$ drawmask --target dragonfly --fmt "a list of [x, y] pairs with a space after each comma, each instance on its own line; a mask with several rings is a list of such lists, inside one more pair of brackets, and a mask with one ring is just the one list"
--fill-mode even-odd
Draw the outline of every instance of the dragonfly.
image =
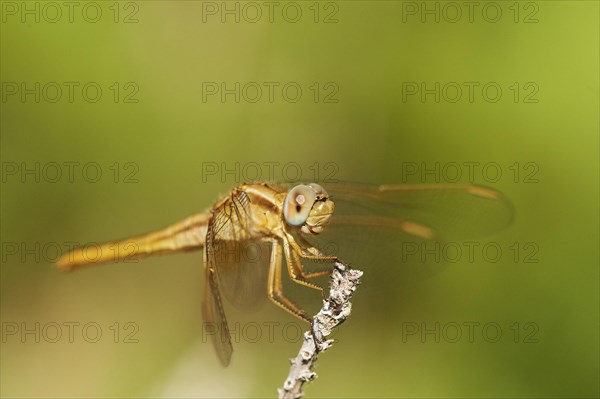
[[[81, 247], [63, 255], [57, 262], [58, 268], [72, 270], [93, 264], [120, 261], [152, 255], [198, 250], [203, 250], [205, 275], [202, 314], [204, 325], [221, 326], [211, 338], [222, 366], [229, 365], [233, 351], [222, 296], [241, 308], [253, 301], [248, 290], [252, 284], [266, 286], [266, 291], [259, 294], [269, 298], [274, 304], [300, 319], [310, 323], [307, 313], [284, 293], [283, 267], [293, 282], [309, 288], [322, 291], [322, 287], [315, 283], [316, 279], [331, 273], [332, 267], [310, 272], [304, 262], [317, 261], [327, 266], [343, 261], [335, 254], [327, 253], [310, 238], [337, 233], [341, 240], [347, 239], [351, 246], [360, 248], [360, 252], [369, 254], [370, 262], [376, 262], [380, 253], [367, 245], [374, 240], [371, 232], [383, 232], [376, 241], [389, 241], [395, 232], [404, 236], [426, 241], [440, 240], [445, 233], [456, 239], [470, 234], [481, 235], [496, 231], [508, 225], [512, 218], [512, 207], [500, 192], [484, 186], [450, 184], [384, 185], [376, 186], [340, 183], [332, 184], [326, 189], [318, 183], [299, 184], [258, 182], [238, 185], [205, 212], [193, 215], [163, 229], [126, 239], [107, 242], [94, 249], [95, 256], [89, 256], [89, 247]], [[235, 254], [249, 249], [257, 249], [266, 268], [258, 268], [257, 263]]]

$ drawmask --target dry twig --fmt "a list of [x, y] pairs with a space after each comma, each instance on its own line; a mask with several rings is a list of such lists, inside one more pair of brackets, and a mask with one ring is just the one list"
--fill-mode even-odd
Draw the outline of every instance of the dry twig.
[[337, 262], [331, 276], [328, 299], [323, 301], [323, 307], [314, 318], [310, 330], [304, 333], [304, 340], [298, 355], [290, 360], [291, 364], [289, 374], [282, 388], [278, 389], [279, 399], [295, 399], [303, 396], [302, 386], [305, 382], [314, 380], [317, 376], [313, 369], [319, 353], [328, 349], [333, 343], [334, 339], [327, 339], [334, 329], [346, 320], [351, 312], [351, 306], [350, 299], [359, 283], [363, 272], [358, 270], [353, 270], [341, 263]]

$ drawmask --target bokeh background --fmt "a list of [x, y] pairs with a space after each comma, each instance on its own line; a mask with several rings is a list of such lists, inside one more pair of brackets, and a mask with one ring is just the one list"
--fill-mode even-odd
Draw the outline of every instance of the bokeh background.
[[[494, 263], [477, 251], [473, 262], [464, 255], [441, 272], [414, 283], [389, 277], [400, 260], [381, 254], [373, 265], [362, 265], [366, 279], [355, 296], [353, 316], [336, 335], [337, 344], [318, 361], [319, 379], [307, 388], [307, 397], [599, 397], [598, 153], [598, 2], [586, 1], [477, 2], [471, 12], [463, 3], [378, 1], [274, 2], [272, 17], [266, 3], [181, 1], [75, 2], [72, 11], [61, 3], [3, 1], [1, 33], [1, 145], [2, 167], [1, 218], [1, 395], [7, 397], [272, 397], [287, 375], [288, 360], [300, 346], [295, 333], [304, 326], [269, 303], [252, 315], [227, 308], [231, 323], [239, 326], [232, 366], [222, 369], [202, 329], [200, 310], [204, 280], [201, 253], [180, 254], [66, 274], [53, 267], [53, 261], [71, 245], [114, 239], [158, 228], [207, 208], [222, 194], [254, 173], [246, 165], [261, 165], [262, 178], [285, 179], [300, 165], [301, 179], [322, 181], [326, 178], [372, 183], [447, 183], [455, 180], [449, 168], [462, 164], [457, 182], [485, 184], [503, 192], [516, 208], [511, 226], [476, 242], [497, 244], [504, 252]], [[416, 165], [418, 169], [440, 167], [439, 176], [407, 173]], [[309, 304], [316, 292], [300, 290], [298, 301]], [[223, 83], [235, 94], [211, 93]], [[251, 329], [258, 324], [263, 335], [254, 343]], [[271, 343], [264, 323], [275, 323]], [[471, 177], [464, 162], [479, 163]], [[222, 170], [239, 168], [240, 174], [221, 174]], [[298, 86], [303, 96], [292, 102]], [[256, 102], [256, 85], [264, 89]], [[218, 174], [205, 173], [217, 164]], [[272, 100], [265, 82], [274, 87]]]

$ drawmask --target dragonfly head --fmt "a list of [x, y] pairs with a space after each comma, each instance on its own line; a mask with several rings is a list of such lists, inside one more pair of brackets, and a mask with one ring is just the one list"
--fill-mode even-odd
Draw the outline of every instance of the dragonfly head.
[[334, 209], [334, 203], [330, 199], [328, 194], [323, 187], [315, 183], [311, 183], [307, 185], [298, 185], [293, 187], [288, 193], [284, 203], [283, 212], [284, 218], [287, 224], [293, 227], [299, 228], [304, 233], [314, 235], [321, 233], [329, 221]]

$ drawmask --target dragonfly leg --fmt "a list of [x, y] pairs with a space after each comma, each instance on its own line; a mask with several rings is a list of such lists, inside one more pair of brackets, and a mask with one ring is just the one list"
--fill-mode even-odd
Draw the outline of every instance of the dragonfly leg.
[[306, 280], [307, 279], [330, 274], [330, 271], [311, 273], [306, 273], [304, 270], [296, 250], [294, 250], [288, 240], [284, 240], [284, 248], [289, 277], [296, 283], [318, 290], [323, 291], [323, 288]]
[[[318, 249], [313, 246], [301, 237], [297, 237], [295, 241], [294, 239], [289, 239], [294, 250], [301, 258], [318, 261], [332, 263], [336, 263], [340, 261], [337, 256], [330, 256], [322, 254]], [[332, 271], [331, 269], [309, 273], [305, 272], [300, 262], [298, 260], [297, 266], [298, 274], [305, 279], [310, 279], [318, 277], [330, 275]]]
[[281, 308], [293, 315], [311, 324], [311, 319], [307, 316], [305, 311], [300, 308], [296, 305], [283, 294], [281, 275], [282, 261], [283, 261], [281, 244], [277, 240], [273, 240], [270, 261], [268, 279], [268, 296], [271, 301]]

